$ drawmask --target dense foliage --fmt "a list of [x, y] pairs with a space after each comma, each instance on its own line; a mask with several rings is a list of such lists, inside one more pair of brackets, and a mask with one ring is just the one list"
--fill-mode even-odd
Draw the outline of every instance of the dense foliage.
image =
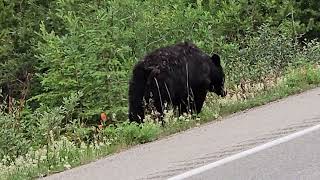
[[[69, 0], [45, 1], [38, 0], [16, 1], [10, 1], [2, 0], [0, 4], [1, 44], [0, 49], [2, 98], [6, 100], [11, 111], [13, 98], [20, 101], [21, 107], [27, 99], [29, 108], [36, 109], [41, 103], [51, 107], [60, 106], [63, 98], [79, 91], [84, 93], [78, 108], [77, 116], [89, 121], [98, 113], [102, 111], [117, 115], [120, 120], [125, 117], [127, 102], [127, 83], [132, 65], [146, 53], [158, 47], [185, 40], [191, 40], [209, 53], [213, 51], [222, 53], [232, 81], [238, 81], [242, 78], [250, 78], [254, 76], [260, 78], [271, 70], [278, 71], [268, 64], [283, 63], [278, 67], [282, 69], [291, 58], [285, 55], [269, 54], [270, 58], [265, 56], [266, 52], [259, 53], [252, 49], [247, 49], [249, 45], [273, 48], [277, 48], [281, 54], [281, 44], [286, 43], [290, 49], [290, 41], [301, 36], [311, 38], [318, 37], [319, 25], [319, 14], [317, 10], [320, 6], [318, 1], [283, 1], [263, 0], [219, 1], [212, 0], [146, 1], [131, 0], [121, 1], [100, 0], [94, 1]], [[264, 38], [260, 40], [263, 44], [254, 39], [258, 36], [277, 42], [266, 42]], [[261, 30], [261, 25], [268, 23], [271, 28]], [[245, 56], [240, 59], [239, 50], [244, 50]], [[241, 67], [246, 69], [237, 69], [239, 60]], [[276, 36], [281, 36], [276, 41], [272, 38]], [[253, 63], [257, 65], [247, 66]], [[238, 71], [246, 74], [236, 73]], [[253, 53], [259, 54], [257, 57]]]

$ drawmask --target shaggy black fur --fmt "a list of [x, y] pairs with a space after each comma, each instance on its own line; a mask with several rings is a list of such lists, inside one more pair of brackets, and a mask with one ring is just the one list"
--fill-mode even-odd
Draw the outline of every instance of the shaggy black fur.
[[224, 73], [220, 63], [220, 58], [217, 54], [213, 54], [211, 57], [203, 52], [195, 45], [189, 42], [185, 42], [157, 49], [145, 56], [142, 61], [140, 61], [134, 66], [132, 77], [129, 84], [129, 118], [130, 122], [135, 122], [142, 123], [144, 118], [144, 100], [148, 102], [152, 100], [157, 111], [162, 115], [164, 109], [164, 103], [167, 103], [179, 108], [179, 114], [187, 112], [192, 112], [200, 113], [208, 91], [213, 92], [223, 97], [227, 94], [224, 90]]

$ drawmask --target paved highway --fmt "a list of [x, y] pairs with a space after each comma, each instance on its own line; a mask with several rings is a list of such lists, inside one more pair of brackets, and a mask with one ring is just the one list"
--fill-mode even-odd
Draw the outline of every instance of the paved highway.
[[[43, 178], [50, 180], [58, 179], [69, 180], [103, 179], [118, 180], [154, 180], [171, 178], [215, 162], [243, 152], [264, 144], [320, 124], [320, 87], [301, 94], [289, 97], [273, 103], [229, 116], [220, 121], [216, 121], [169, 137], [155, 142], [137, 146], [128, 150], [107, 157], [98, 161]], [[319, 172], [320, 153], [318, 136], [320, 135], [319, 131], [317, 130], [249, 155], [229, 162], [222, 165], [187, 178], [214, 179], [315, 179], [320, 179]]]
[[242, 180], [254, 179], [265, 180], [302, 180], [306, 179], [311, 180], [320, 180], [320, 124], [298, 132], [259, 146], [239, 153], [220, 160], [197, 168], [179, 175], [170, 178], [169, 180], [178, 180], [182, 179], [187, 180], [209, 180], [213, 179]]

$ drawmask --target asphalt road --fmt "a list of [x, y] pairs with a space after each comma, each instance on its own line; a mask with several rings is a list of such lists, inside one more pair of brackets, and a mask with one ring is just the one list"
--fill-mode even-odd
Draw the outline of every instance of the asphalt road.
[[316, 131], [282, 144], [264, 150], [251, 155], [225, 164], [211, 169], [190, 177], [183, 179], [190, 180], [218, 180], [222, 179], [231, 180], [248, 180], [252, 179], [267, 180], [320, 180], [320, 130]]
[[[320, 87], [295, 96], [294, 96], [263, 106], [229, 116], [220, 121], [216, 121], [169, 137], [155, 142], [137, 146], [128, 150], [107, 157], [92, 163], [44, 178], [50, 180], [58, 179], [69, 180], [85, 180], [89, 179], [118, 180], [136, 180], [146, 179], [151, 180], [166, 179], [219, 160], [241, 152], [298, 131], [302, 130], [320, 123]], [[288, 142], [274, 147], [279, 148], [277, 152], [283, 154], [275, 154], [269, 150], [263, 151], [229, 163], [218, 168], [221, 169], [220, 179], [228, 179], [222, 175], [232, 175], [229, 170], [223, 168], [234, 168], [232, 163], [238, 163], [242, 163], [243, 159], [247, 159], [246, 163], [255, 162], [254, 166], [261, 169], [260, 173], [266, 173], [266, 178], [268, 173], [263, 170], [268, 167], [264, 163], [271, 162], [282, 155], [289, 156], [287, 160], [288, 164], [285, 162], [274, 169], [288, 169], [289, 177], [296, 179], [293, 173], [290, 175], [294, 168], [290, 170], [289, 166], [294, 165], [290, 160], [302, 153], [295, 147], [301, 145], [310, 147], [310, 152], [316, 153], [315, 146], [319, 140], [314, 143], [308, 141], [316, 140], [316, 134], [312, 137], [307, 136], [295, 139]], [[280, 148], [286, 146], [291, 149], [290, 154], [285, 154], [288, 150]], [[250, 176], [254, 179], [259, 179], [265, 175], [261, 174], [258, 176]], [[300, 169], [308, 173], [308, 168], [304, 168], [303, 162]], [[237, 176], [235, 177], [249, 179], [243, 170], [243, 177]], [[203, 176], [212, 180], [210, 172]], [[277, 179], [278, 174], [274, 173], [271, 179]], [[260, 156], [266, 156], [263, 161], [259, 161]], [[294, 145], [296, 140], [299, 145]], [[317, 175], [315, 170], [313, 176]], [[250, 165], [247, 166], [250, 172]], [[242, 171], [235, 171], [241, 174]], [[315, 161], [320, 160], [315, 157]]]

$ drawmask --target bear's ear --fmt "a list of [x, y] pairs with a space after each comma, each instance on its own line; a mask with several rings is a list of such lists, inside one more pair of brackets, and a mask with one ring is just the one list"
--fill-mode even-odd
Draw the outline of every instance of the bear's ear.
[[211, 58], [213, 63], [218, 66], [220, 66], [220, 56], [217, 54], [213, 54]]

